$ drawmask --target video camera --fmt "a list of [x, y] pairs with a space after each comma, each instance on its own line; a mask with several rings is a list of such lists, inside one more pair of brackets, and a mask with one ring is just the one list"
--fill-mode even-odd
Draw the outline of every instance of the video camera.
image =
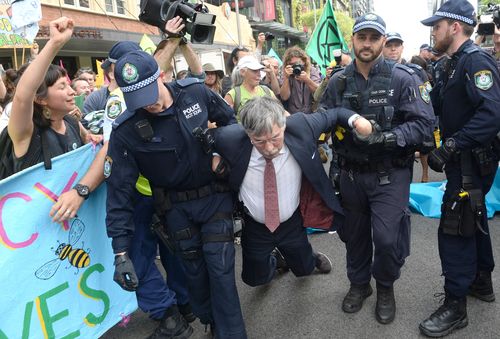
[[479, 16], [479, 23], [477, 31], [477, 34], [482, 35], [493, 35], [495, 31], [495, 26], [500, 29], [500, 5], [496, 4], [496, 5], [489, 3], [487, 9], [484, 13]]
[[202, 4], [197, 4], [189, 3], [188, 0], [179, 0], [175, 1], [165, 0], [141, 0], [140, 5], [140, 11], [139, 20], [159, 28], [162, 32], [166, 32], [165, 27], [167, 21], [177, 16], [181, 17], [184, 21], [185, 27], [181, 34], [190, 34], [192, 43], [207, 44], [213, 44], [216, 26], [214, 24], [216, 16], [209, 13], [208, 8]]

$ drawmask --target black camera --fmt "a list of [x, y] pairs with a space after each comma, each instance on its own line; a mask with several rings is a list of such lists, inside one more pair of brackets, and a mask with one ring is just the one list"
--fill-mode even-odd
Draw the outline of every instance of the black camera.
[[265, 39], [266, 41], [270, 41], [274, 39], [275, 38], [274, 34], [273, 34], [270, 32], [266, 32], [265, 35]]
[[293, 75], [296, 77], [300, 76], [302, 72], [304, 69], [304, 65], [300, 63], [295, 63], [297, 64], [292, 65]]
[[141, 0], [140, 5], [140, 11], [139, 20], [154, 26], [158, 27], [161, 31], [165, 32], [165, 26], [167, 21], [179, 15], [184, 21], [185, 27], [181, 35], [190, 34], [192, 43], [207, 44], [213, 44], [216, 26], [214, 25], [216, 16], [209, 13], [207, 7], [201, 4], [194, 4], [187, 1], [189, 0], [179, 0], [175, 1], [165, 0]]
[[479, 23], [477, 31], [477, 34], [486, 36], [487, 35], [493, 35], [495, 32], [495, 26], [500, 29], [500, 5], [494, 5], [490, 3], [487, 9], [483, 14], [479, 16]]
[[197, 127], [193, 129], [192, 133], [195, 138], [199, 141], [203, 149], [203, 150], [206, 154], [210, 154], [213, 151], [215, 143], [215, 139], [213, 137], [210, 133], [208, 128], [204, 129], [200, 127]]

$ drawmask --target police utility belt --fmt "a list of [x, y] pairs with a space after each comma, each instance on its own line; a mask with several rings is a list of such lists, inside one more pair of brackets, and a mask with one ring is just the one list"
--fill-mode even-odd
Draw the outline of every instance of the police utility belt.
[[484, 195], [481, 188], [473, 185], [473, 176], [472, 163], [476, 164], [479, 171], [479, 175], [484, 176], [493, 174], [496, 170], [498, 165], [498, 158], [493, 153], [490, 147], [481, 147], [471, 150], [467, 150], [454, 155], [448, 164], [459, 161], [462, 175], [462, 185], [460, 189], [452, 193], [448, 201], [444, 202], [441, 207], [442, 217], [440, 221], [440, 227], [444, 234], [466, 237], [472, 237], [478, 230], [485, 234], [487, 234], [483, 227], [484, 214], [486, 211], [484, 200]]

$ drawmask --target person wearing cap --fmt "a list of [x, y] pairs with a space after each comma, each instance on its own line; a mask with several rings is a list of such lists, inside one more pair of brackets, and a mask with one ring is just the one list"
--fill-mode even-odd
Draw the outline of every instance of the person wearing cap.
[[356, 313], [362, 308], [363, 302], [373, 291], [370, 283], [372, 276], [376, 280], [377, 296], [375, 311], [376, 320], [385, 325], [395, 319], [396, 307], [393, 285], [400, 276], [400, 271], [410, 250], [410, 213], [408, 209], [409, 192], [414, 156], [414, 147], [422, 143], [425, 137], [432, 134], [434, 118], [426, 87], [412, 69], [404, 65], [385, 60], [382, 53], [385, 42], [385, 21], [372, 12], [355, 19], [352, 38], [355, 60], [344, 69], [334, 74], [322, 99], [321, 106], [326, 108], [341, 107], [349, 109], [374, 122], [374, 133], [367, 137], [362, 137], [349, 131], [334, 137], [334, 148], [338, 155], [340, 168], [340, 192], [346, 216], [345, 225], [338, 229], [339, 237], [345, 242], [347, 254], [347, 275], [350, 281], [350, 288], [342, 303], [343, 312]]
[[431, 53], [432, 49], [430, 45], [426, 43], [420, 46], [420, 49], [419, 56], [426, 60], [426, 62], [429, 62], [431, 58]]
[[229, 58], [228, 59], [226, 67], [227, 75], [223, 78], [222, 83], [222, 96], [225, 97], [227, 93], [232, 89], [233, 85], [232, 78], [232, 74], [234, 69], [242, 57], [247, 55], [251, 55], [251, 53], [246, 47], [238, 46], [233, 49]]
[[292, 114], [296, 112], [311, 113], [313, 108], [314, 99], [313, 96], [321, 81], [320, 73], [315, 68], [311, 67], [311, 62], [309, 57], [306, 52], [297, 46], [293, 46], [285, 50], [283, 57], [283, 68], [280, 92], [280, 98], [282, 102], [286, 102], [287, 110]]
[[400, 63], [405, 63], [403, 57], [402, 59], [402, 54], [404, 49], [403, 42], [404, 42], [400, 34], [396, 32], [388, 32], [386, 35], [386, 41], [383, 50], [383, 54], [384, 58]]
[[433, 90], [440, 93], [439, 97], [432, 103], [440, 109], [440, 125], [443, 145], [429, 153], [428, 163], [431, 169], [440, 172], [444, 171], [448, 180], [443, 198], [442, 212], [438, 232], [439, 252], [444, 280], [444, 303], [418, 326], [424, 335], [431, 337], [441, 337], [468, 325], [467, 306], [466, 295], [470, 295], [482, 301], [491, 302], [495, 300], [491, 277], [494, 262], [485, 206], [485, 196], [491, 188], [498, 166], [498, 156], [492, 151], [492, 142], [500, 130], [500, 78], [496, 63], [491, 55], [474, 44], [470, 38], [477, 23], [474, 7], [467, 0], [450, 0], [442, 5], [431, 17], [421, 21], [426, 26], [431, 26], [435, 49], [439, 52], [444, 52], [451, 58]]
[[[185, 286], [185, 274], [179, 259], [169, 254], [164, 246], [150, 230], [151, 219], [153, 207], [150, 188], [147, 180], [140, 176], [136, 185], [136, 193], [134, 197], [134, 213], [133, 217], [135, 229], [129, 253], [140, 282], [136, 292], [139, 307], [153, 319], [162, 321], [172, 306], [177, 304], [180, 311], [187, 322], [196, 320], [190, 308], [188, 292]], [[104, 144], [94, 160], [90, 168], [78, 184], [89, 190], [93, 190], [105, 180], [103, 171], [111, 130], [112, 123], [126, 108], [120, 88], [118, 87], [111, 92], [105, 108], [103, 125], [104, 135]], [[139, 44], [129, 41], [120, 41], [113, 46], [109, 54], [115, 58], [109, 58], [103, 63], [105, 68], [113, 71], [117, 59], [129, 52], [141, 50]], [[60, 206], [66, 206], [76, 213], [84, 202], [86, 198], [79, 195], [76, 190], [71, 190], [62, 194], [52, 209], [51, 214], [55, 216]], [[168, 277], [167, 283], [158, 269], [155, 262], [158, 246], [160, 250], [162, 262], [167, 272]], [[158, 327], [159, 333], [165, 325], [163, 320]], [[60, 222], [69, 219], [62, 216], [56, 220]]]
[[205, 79], [205, 85], [212, 90], [220, 95], [222, 92], [222, 88], [221, 83], [223, 76], [224, 78], [224, 73], [221, 69], [216, 69], [212, 63], [207, 63], [203, 65], [203, 72], [204, 70], [206, 76]]
[[99, 89], [93, 92], [88, 96], [86, 98], [84, 102], [84, 115], [94, 111], [105, 110], [109, 98], [111, 93], [118, 88], [113, 74], [114, 66], [118, 58], [127, 52], [135, 49], [137, 44], [130, 41], [124, 41], [121, 43], [116, 43], [110, 50], [108, 54], [108, 58], [100, 65], [103, 70], [104, 76], [108, 81], [108, 86], [103, 86]]
[[260, 84], [262, 77], [261, 71], [266, 67], [257, 60], [253, 55], [247, 55], [240, 59], [234, 71], [237, 71], [241, 76], [242, 82], [241, 84], [235, 83], [233, 88], [228, 92], [224, 98], [229, 105], [234, 108], [236, 115], [249, 99], [256, 96], [270, 96], [275, 97], [273, 92], [266, 86], [261, 86]]
[[[193, 312], [203, 324], [210, 325], [217, 338], [247, 338], [235, 281], [234, 267], [235, 253], [232, 229], [232, 197], [227, 186], [218, 182], [210, 167], [212, 158], [210, 138], [206, 136], [208, 119], [221, 126], [236, 122], [233, 111], [222, 98], [196, 79], [186, 79], [166, 84], [159, 79], [160, 69], [153, 56], [141, 51], [133, 51], [120, 58], [115, 67], [115, 78], [123, 93], [127, 108], [113, 124], [105, 166], [108, 188], [106, 225], [115, 255], [115, 279], [123, 288], [133, 290], [137, 288], [137, 275], [128, 258], [134, 229], [132, 221], [135, 184], [140, 172], [149, 181], [155, 202], [155, 214], [159, 223], [165, 225], [171, 247], [184, 263]], [[179, 322], [178, 314], [170, 314], [166, 329], [174, 337], [191, 333]]]
[[[432, 86], [430, 82], [428, 73], [426, 71], [427, 66], [425, 61], [425, 59], [422, 66], [413, 62], [408, 62], [402, 58], [402, 54], [404, 48], [403, 44], [404, 42], [400, 34], [396, 32], [388, 32], [386, 35], [386, 41], [383, 50], [383, 55], [385, 59], [394, 61], [405, 65], [415, 71], [415, 72], [420, 78], [426, 87], [427, 91], [431, 92]], [[430, 151], [429, 147], [422, 147], [418, 149], [418, 154], [422, 167], [422, 175], [421, 182], [428, 182], [428, 174], [427, 155], [426, 153]], [[429, 134], [429, 145], [434, 145], [434, 137]]]

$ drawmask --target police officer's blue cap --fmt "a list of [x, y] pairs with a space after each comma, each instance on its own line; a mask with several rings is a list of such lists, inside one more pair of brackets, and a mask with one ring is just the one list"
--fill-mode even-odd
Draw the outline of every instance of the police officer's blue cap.
[[471, 26], [475, 26], [477, 22], [475, 10], [471, 3], [466, 0], [449, 0], [442, 5], [434, 14], [432, 17], [426, 19], [421, 21], [422, 24], [426, 26], [432, 26], [440, 20], [445, 19], [450, 19], [460, 21], [465, 23]]
[[352, 32], [354, 34], [362, 30], [367, 29], [373, 29], [377, 31], [382, 35], [386, 34], [385, 33], [386, 24], [382, 18], [376, 14], [372, 13], [368, 13], [364, 15], [357, 18], [354, 24]]
[[426, 43], [425, 43], [421, 45], [419, 49], [422, 50], [424, 50], [431, 51], [432, 49], [430, 45]]
[[155, 59], [151, 55], [141, 50], [139, 51], [133, 51], [128, 53], [123, 56], [116, 62], [114, 71], [115, 79], [118, 85], [123, 93], [125, 102], [129, 111], [134, 111], [140, 108], [148, 106], [157, 102], [159, 94], [158, 84], [157, 80], [160, 74], [160, 69]]
[[138, 43], [130, 41], [121, 41], [115, 44], [114, 44], [110, 51], [109, 50], [108, 58], [101, 64], [101, 68], [104, 69], [110, 68], [111, 64], [116, 63], [118, 59], [127, 53], [133, 51], [138, 50], [142, 50]]
[[387, 33], [386, 34], [386, 43], [390, 41], [397, 40], [403, 43], [403, 40], [400, 34], [396, 32], [389, 32]]

